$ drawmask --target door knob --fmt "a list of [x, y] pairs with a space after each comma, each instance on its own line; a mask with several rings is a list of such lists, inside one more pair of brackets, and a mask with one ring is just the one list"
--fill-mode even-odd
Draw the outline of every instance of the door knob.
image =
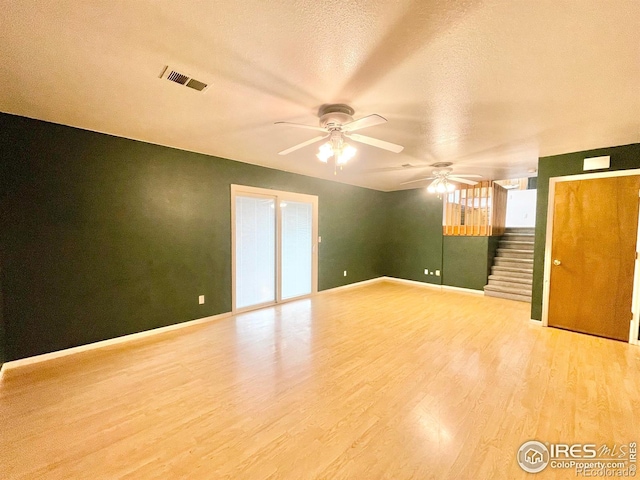
[[557, 266], [561, 265], [561, 261], [557, 259], [556, 258], [553, 262], [554, 265]]

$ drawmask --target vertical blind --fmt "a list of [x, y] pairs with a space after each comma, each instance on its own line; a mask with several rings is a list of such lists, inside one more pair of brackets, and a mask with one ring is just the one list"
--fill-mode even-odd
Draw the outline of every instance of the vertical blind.
[[276, 233], [275, 226], [275, 198], [263, 198], [236, 196], [236, 308], [240, 308], [275, 301], [276, 270], [275, 265]]
[[286, 299], [312, 293], [312, 203], [285, 201], [281, 203], [282, 228], [281, 271], [282, 286], [281, 297]]

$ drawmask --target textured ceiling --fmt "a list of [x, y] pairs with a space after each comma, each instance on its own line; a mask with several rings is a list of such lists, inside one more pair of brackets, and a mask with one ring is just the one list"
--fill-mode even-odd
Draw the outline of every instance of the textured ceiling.
[[[403, 164], [422, 166], [444, 161], [454, 162], [454, 173], [471, 173], [494, 179], [530, 176], [539, 156], [640, 142], [640, 0], [443, 1], [255, 0], [185, 1], [6, 0], [2, 1], [0, 110], [43, 120], [383, 190], [397, 190], [402, 182], [429, 175], [430, 168], [401, 168]], [[356, 110], [355, 119], [377, 112], [389, 122], [358, 132], [406, 146], [400, 155], [360, 144], [357, 156], [338, 175], [315, 158], [318, 144], [281, 157], [277, 152], [316, 135], [313, 131], [273, 125], [277, 121], [317, 124], [317, 109], [325, 103], [347, 103]], [[204, 94], [158, 78], [166, 64], [212, 85]]]

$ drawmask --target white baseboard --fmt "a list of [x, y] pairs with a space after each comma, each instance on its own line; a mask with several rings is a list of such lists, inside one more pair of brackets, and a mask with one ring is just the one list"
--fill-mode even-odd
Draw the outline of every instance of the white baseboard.
[[450, 286], [446, 285], [441, 286], [442, 290], [456, 291], [455, 292], [471, 294], [476, 295], [484, 296], [484, 290], [478, 290], [459, 287]]
[[[233, 312], [226, 312], [221, 314], [176, 324], [136, 333], [70, 348], [43, 354], [24, 358], [4, 363], [0, 369], [0, 377], [3, 371], [39, 363], [83, 352], [120, 344], [188, 327], [221, 319], [232, 316]], [[382, 281], [382, 277], [371, 279], [317, 292], [317, 294], [322, 294], [365, 285]]]
[[317, 292], [316, 295], [336, 292], [341, 290], [353, 288], [376, 283], [383, 281], [386, 277], [377, 277], [372, 279], [356, 282], [341, 286], [323, 290]]
[[227, 312], [220, 314], [202, 318], [145, 331], [127, 335], [70, 348], [7, 362], [3, 364], [0, 372], [11, 369], [39, 363], [58, 358], [83, 352], [125, 343], [143, 338], [149, 337], [168, 332], [218, 320], [231, 316], [231, 312]]
[[464, 288], [445, 285], [440, 285], [422, 282], [411, 280], [403, 279], [392, 277], [381, 277], [384, 281], [388, 281], [394, 283], [398, 283], [422, 287], [437, 289], [443, 291], [454, 291], [460, 293], [467, 293], [477, 295], [484, 295], [484, 291], [482, 291]]
[[383, 276], [385, 277], [381, 277], [382, 280], [387, 282], [396, 283], [414, 286], [424, 287], [428, 288], [441, 289], [441, 285], [434, 284], [405, 279], [392, 277]]
[[[116, 345], [196, 325], [218, 320], [232, 316], [232, 312], [226, 312], [221, 314], [167, 326], [114, 338], [79, 346], [7, 362], [4, 363], [0, 369], [0, 376], [6, 370], [35, 364], [62, 357], [109, 346]], [[347, 289], [383, 282], [387, 282], [404, 284], [442, 290], [447, 290], [478, 295], [483, 295], [482, 291], [468, 289], [443, 285], [439, 285], [391, 277], [384, 276], [324, 290], [317, 292], [316, 295], [336, 292]]]

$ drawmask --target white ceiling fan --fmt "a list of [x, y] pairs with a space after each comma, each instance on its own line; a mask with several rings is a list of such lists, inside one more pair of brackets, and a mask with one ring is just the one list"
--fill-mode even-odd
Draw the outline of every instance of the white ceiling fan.
[[402, 182], [401, 185], [427, 181], [428, 180], [433, 180], [426, 189], [431, 193], [442, 193], [454, 191], [456, 187], [450, 182], [456, 182], [471, 185], [479, 183], [468, 178], [483, 178], [479, 175], [467, 174], [458, 174], [454, 175], [451, 166], [452, 162], [441, 162], [431, 165], [436, 168], [432, 171], [432, 176], [406, 182]]
[[336, 166], [342, 166], [355, 155], [356, 149], [346, 141], [352, 140], [396, 153], [401, 152], [404, 147], [393, 143], [355, 133], [358, 130], [387, 122], [381, 115], [373, 114], [354, 121], [353, 117], [354, 109], [345, 104], [332, 104], [323, 106], [319, 111], [319, 126], [310, 125], [287, 122], [276, 122], [277, 125], [283, 125], [314, 130], [323, 132], [323, 134], [279, 152], [279, 155], [286, 155], [292, 152], [327, 138], [329, 140], [320, 147], [317, 157], [325, 164], [333, 155]]

